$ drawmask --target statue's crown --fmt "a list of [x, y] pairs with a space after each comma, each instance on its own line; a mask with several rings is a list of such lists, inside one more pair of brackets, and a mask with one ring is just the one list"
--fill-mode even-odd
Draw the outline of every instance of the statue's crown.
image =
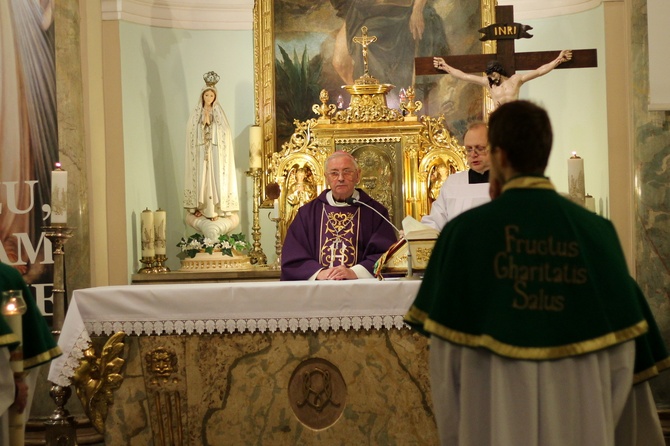
[[209, 71], [203, 75], [203, 78], [205, 82], [208, 87], [214, 87], [219, 80], [220, 80], [220, 76], [216, 73], [213, 71]]

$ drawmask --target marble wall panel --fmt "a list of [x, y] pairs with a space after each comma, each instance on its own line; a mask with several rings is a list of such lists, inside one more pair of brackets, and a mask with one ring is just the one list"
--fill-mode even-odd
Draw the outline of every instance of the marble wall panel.
[[[631, 15], [632, 42], [631, 51], [633, 74], [633, 91], [631, 96], [633, 101], [634, 153], [636, 190], [634, 195], [636, 214], [636, 255], [635, 264], [637, 280], [646, 296], [667, 344], [670, 345], [670, 131], [670, 111], [648, 111], [649, 81], [647, 18], [646, 0], [632, 0]], [[666, 372], [651, 382], [657, 404], [661, 408], [670, 407], [670, 373]]]

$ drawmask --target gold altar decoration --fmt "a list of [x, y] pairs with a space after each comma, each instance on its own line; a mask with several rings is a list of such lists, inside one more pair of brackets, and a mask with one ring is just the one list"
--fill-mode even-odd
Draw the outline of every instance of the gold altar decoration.
[[[273, 153], [270, 162], [269, 168], [271, 180], [280, 186], [278, 217], [282, 219], [278, 224], [282, 242], [288, 226], [293, 219], [298, 207], [306, 202], [295, 201], [296, 183], [296, 176], [299, 170], [306, 172], [305, 178], [309, 180], [310, 186], [302, 188], [314, 199], [325, 187], [324, 163], [330, 153], [327, 148], [318, 146], [312, 134], [312, 130], [317, 123], [317, 119], [312, 119], [302, 122], [295, 120], [295, 131], [289, 140], [282, 147], [282, 151]], [[326, 92], [325, 100], [327, 103], [328, 97]]]
[[[287, 4], [270, 0], [259, 0], [254, 2], [253, 17], [254, 73], [255, 112], [256, 118], [255, 122], [263, 129], [261, 180], [261, 197], [266, 197], [266, 186], [274, 181], [275, 172], [270, 165], [273, 154], [281, 151], [283, 147], [277, 134], [277, 102], [279, 94], [275, 75], [278, 63], [281, 59], [278, 48], [278, 31], [280, 34], [282, 25], [276, 21], [277, 14], [284, 9], [288, 8]], [[485, 27], [495, 22], [494, 0], [478, 0], [481, 19], [477, 22], [478, 27]], [[484, 100], [482, 116], [487, 116], [489, 111], [493, 109], [492, 100], [487, 93], [487, 89], [482, 87], [481, 94]], [[496, 41], [485, 41], [480, 43], [482, 53], [496, 53]], [[453, 34], [447, 29], [447, 40], [456, 41], [464, 36]], [[333, 7], [332, 17], [325, 17], [324, 21], [339, 20], [336, 16], [336, 11]], [[271, 208], [272, 204], [265, 201], [262, 206]], [[406, 121], [412, 118], [409, 112], [405, 117]], [[398, 85], [397, 88], [408, 88], [408, 85]], [[454, 5], [458, 9], [463, 9], [463, 5]], [[384, 73], [372, 73], [380, 77]], [[328, 29], [321, 29], [320, 32], [328, 32]], [[310, 26], [309, 32], [314, 26]]]
[[347, 109], [337, 110], [336, 104], [329, 104], [329, 93], [323, 89], [319, 96], [320, 104], [313, 104], [312, 111], [319, 116], [305, 121], [294, 120], [295, 130], [288, 142], [283, 145], [281, 151], [272, 154], [269, 168], [270, 179], [280, 185], [279, 210], [281, 241], [300, 206], [314, 198], [325, 188], [324, 163], [328, 156], [336, 151], [343, 151], [353, 154], [361, 170], [359, 187], [388, 209], [390, 218], [396, 227], [401, 227], [402, 218], [409, 215], [418, 220], [430, 211], [430, 205], [436, 197], [436, 175], [440, 174], [442, 183], [448, 174], [466, 169], [466, 153], [444, 127], [444, 118], [417, 117], [415, 113], [422, 108], [421, 101], [414, 101], [414, 87], [409, 85], [406, 98], [399, 109], [388, 108], [386, 96], [395, 86], [381, 83], [368, 72], [367, 47], [378, 38], [367, 35], [367, 28], [363, 25], [360, 36], [352, 39], [363, 48], [364, 73], [351, 85], [342, 86], [352, 95]]
[[454, 136], [450, 134], [444, 125], [444, 116], [434, 117], [424, 115], [419, 118], [422, 125], [419, 135], [419, 153], [417, 157], [418, 163], [417, 184], [418, 216], [411, 215], [419, 220], [421, 216], [429, 214], [431, 206], [437, 197], [435, 191], [436, 181], [443, 181], [447, 178], [435, 179], [441, 175], [440, 171], [446, 167], [446, 176], [467, 169], [467, 158], [465, 149]]
[[99, 433], [105, 433], [105, 422], [109, 409], [114, 400], [113, 391], [119, 388], [123, 382], [123, 377], [121, 370], [125, 362], [121, 356], [125, 345], [123, 341], [126, 335], [124, 332], [117, 332], [106, 341], [98, 357], [94, 347], [90, 347], [84, 352], [84, 356], [72, 379], [73, 384], [84, 409], [92, 424]]
[[322, 92], [321, 103], [313, 106], [315, 113], [320, 114], [319, 118], [305, 121], [294, 121], [295, 130], [289, 141], [282, 146], [282, 151], [273, 153], [269, 167], [270, 179], [280, 185], [279, 214], [282, 218], [281, 227], [282, 240], [297, 210], [306, 200], [299, 202], [295, 200], [295, 173], [299, 169], [308, 173], [308, 180], [304, 181], [304, 196], [313, 198], [326, 188], [324, 166], [326, 158], [335, 151], [342, 150], [351, 153], [357, 160], [361, 169], [361, 182], [359, 186], [388, 209], [392, 221], [400, 228], [403, 217], [410, 215], [418, 220], [429, 212], [434, 197], [429, 192], [440, 167], [446, 165], [448, 174], [467, 169], [465, 150], [444, 126], [444, 117], [421, 116], [418, 120], [405, 120], [400, 111], [390, 112], [385, 100], [373, 96], [384, 97], [385, 93], [369, 94], [367, 89], [351, 91], [363, 92], [352, 96], [368, 97], [362, 101], [353, 99], [349, 108], [334, 113], [326, 92]]

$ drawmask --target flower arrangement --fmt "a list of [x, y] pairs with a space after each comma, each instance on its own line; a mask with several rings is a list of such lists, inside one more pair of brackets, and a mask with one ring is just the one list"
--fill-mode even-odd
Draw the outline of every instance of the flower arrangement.
[[233, 250], [243, 253], [246, 253], [251, 247], [250, 243], [246, 241], [244, 234], [242, 233], [226, 235], [220, 235], [217, 240], [210, 239], [201, 234], [197, 233], [190, 236], [186, 239], [182, 237], [177, 245], [188, 257], [193, 258], [198, 252], [205, 252], [211, 254], [220, 251], [222, 254], [233, 257]]

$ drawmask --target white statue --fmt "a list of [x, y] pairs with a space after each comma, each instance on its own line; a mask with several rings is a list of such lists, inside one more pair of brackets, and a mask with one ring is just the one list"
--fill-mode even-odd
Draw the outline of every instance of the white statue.
[[230, 233], [239, 223], [239, 201], [231, 129], [223, 109], [217, 101], [217, 92], [215, 85], [220, 78], [215, 72], [208, 72], [203, 77], [206, 84], [201, 91], [195, 109], [189, 119], [187, 126], [184, 196], [183, 205], [186, 210], [186, 223], [198, 232], [215, 241], [221, 235]]

